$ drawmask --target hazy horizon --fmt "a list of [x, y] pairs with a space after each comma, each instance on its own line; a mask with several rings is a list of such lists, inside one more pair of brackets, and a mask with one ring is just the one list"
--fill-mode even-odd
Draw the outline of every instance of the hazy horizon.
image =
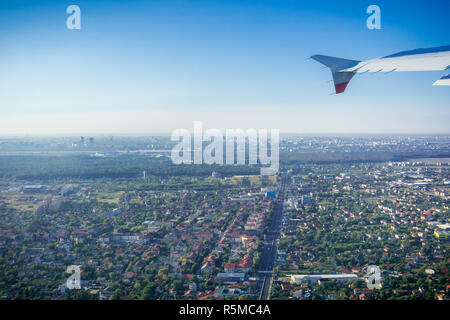
[[[16, 134], [0, 134], [0, 138], [29, 138], [27, 137], [35, 138], [78, 138], [82, 136], [86, 138], [91, 136], [100, 137], [144, 137], [148, 136], [150, 137], [165, 136], [169, 137], [173, 132], [153, 132], [131, 133], [105, 132], [91, 133], [93, 132], [80, 132], [76, 133], [52, 133]], [[377, 132], [365, 133], [359, 133], [331, 132], [327, 133], [323, 132], [306, 133], [298, 132], [280, 132], [281, 137], [297, 136], [300, 137], [372, 137], [419, 137], [442, 136], [450, 136], [450, 132], [430, 132], [408, 133], [409, 132], [401, 133], [390, 132], [384, 133]], [[246, 130], [247, 128], [237, 128], [228, 128], [231, 129], [241, 129]], [[221, 131], [225, 136], [225, 129]], [[188, 130], [191, 128], [182, 128]], [[193, 134], [193, 130], [189, 132]], [[255, 129], [253, 128], [248, 128], [249, 129]]]

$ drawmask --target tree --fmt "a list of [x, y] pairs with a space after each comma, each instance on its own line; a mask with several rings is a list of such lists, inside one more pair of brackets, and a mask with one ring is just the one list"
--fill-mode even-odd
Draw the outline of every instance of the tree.
[[153, 299], [155, 294], [156, 284], [154, 283], [148, 283], [150, 284], [146, 285], [142, 293], [142, 297], [144, 300], [148, 300]]

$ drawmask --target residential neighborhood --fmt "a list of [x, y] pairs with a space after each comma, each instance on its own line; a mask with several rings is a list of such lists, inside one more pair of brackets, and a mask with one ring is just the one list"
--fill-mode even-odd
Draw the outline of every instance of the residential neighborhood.
[[[448, 246], [450, 171], [449, 158], [420, 157], [410, 158], [406, 150], [415, 147], [425, 155], [440, 152], [447, 140], [390, 138], [353, 139], [288, 137], [284, 137], [280, 146], [283, 153], [281, 174], [261, 177], [258, 167], [173, 166], [166, 157], [171, 144], [164, 138], [124, 140], [120, 148], [155, 151], [127, 155], [113, 147], [110, 139], [82, 146], [68, 140], [44, 141], [47, 150], [59, 150], [64, 161], [54, 156], [25, 154], [10, 162], [10, 155], [1, 155], [3, 169], [0, 184], [0, 291], [2, 299], [162, 299], [167, 300], [292, 299], [297, 300], [448, 299], [450, 286]], [[74, 274], [68, 269], [72, 266], [79, 266], [80, 287], [73, 289], [66, 282]], [[66, 155], [65, 150], [86, 150], [88, 155]], [[389, 159], [389, 152], [398, 152], [404, 159]], [[17, 148], [12, 140], [4, 140], [4, 147]], [[305, 153], [304, 148], [317, 151], [316, 155]], [[369, 273], [375, 266], [380, 273]]]

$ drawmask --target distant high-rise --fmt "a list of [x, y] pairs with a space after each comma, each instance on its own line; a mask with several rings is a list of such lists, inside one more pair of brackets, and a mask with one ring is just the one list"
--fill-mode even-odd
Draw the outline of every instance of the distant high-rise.
[[94, 138], [92, 137], [89, 138], [89, 143], [92, 144], [94, 143]]

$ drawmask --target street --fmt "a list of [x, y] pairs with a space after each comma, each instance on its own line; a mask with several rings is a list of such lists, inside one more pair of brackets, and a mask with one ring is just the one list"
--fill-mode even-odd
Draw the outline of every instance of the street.
[[280, 236], [281, 226], [283, 211], [283, 205], [285, 193], [285, 189], [288, 178], [287, 174], [284, 174], [282, 180], [280, 189], [276, 199], [275, 209], [271, 220], [271, 224], [266, 236], [264, 244], [264, 250], [259, 272], [258, 273], [262, 282], [259, 296], [259, 300], [267, 300], [270, 294], [270, 290], [274, 265], [277, 255], [277, 241]]

